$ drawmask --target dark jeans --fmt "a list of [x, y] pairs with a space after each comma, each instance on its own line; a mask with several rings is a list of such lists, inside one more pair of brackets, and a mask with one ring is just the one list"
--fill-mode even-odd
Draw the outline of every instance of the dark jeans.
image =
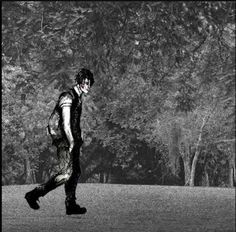
[[76, 142], [74, 148], [70, 154], [69, 152], [69, 148], [65, 143], [61, 142], [55, 144], [57, 148], [57, 154], [59, 163], [58, 164], [56, 168], [56, 174], [50, 178], [47, 182], [42, 184], [37, 187], [40, 192], [42, 197], [52, 190], [63, 184], [65, 188], [66, 200], [70, 201], [71, 199], [72, 201], [76, 199], [75, 194], [76, 189], [78, 180], [81, 173], [79, 157], [80, 155], [80, 150], [81, 144]]

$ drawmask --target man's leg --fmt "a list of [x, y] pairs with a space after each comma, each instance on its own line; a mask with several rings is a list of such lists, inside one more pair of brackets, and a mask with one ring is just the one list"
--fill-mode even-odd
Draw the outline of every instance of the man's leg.
[[41, 184], [31, 191], [27, 193], [26, 193], [25, 197], [27, 201], [31, 208], [35, 209], [39, 209], [39, 206], [37, 202], [39, 198], [44, 196], [49, 192], [68, 181], [72, 175], [72, 161], [69, 152], [68, 147], [62, 146], [59, 144], [57, 148], [57, 153], [59, 161], [59, 165], [57, 167], [57, 174], [56, 174], [49, 179], [46, 183]]
[[65, 182], [65, 190], [66, 198], [65, 202], [66, 206], [66, 213], [69, 214], [83, 214], [87, 212], [86, 208], [82, 207], [81, 207], [77, 204], [76, 203], [76, 189], [79, 177], [80, 177], [81, 173], [79, 157], [80, 155], [80, 146], [76, 144], [73, 150], [71, 155], [72, 165], [72, 174], [69, 179]]

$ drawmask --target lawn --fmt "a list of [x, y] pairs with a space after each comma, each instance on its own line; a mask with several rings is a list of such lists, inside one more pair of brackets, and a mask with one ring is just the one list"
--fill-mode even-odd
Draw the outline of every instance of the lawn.
[[84, 215], [77, 215], [69, 216], [65, 214], [64, 201], [64, 188], [60, 187], [50, 193], [43, 198], [40, 198], [40, 209], [36, 211], [28, 207], [24, 197], [25, 193], [35, 187], [35, 185], [2, 186], [2, 232], [77, 232], [81, 231], [86, 232], [137, 232], [183, 232], [188, 231], [197, 232], [214, 231], [231, 232], [235, 231], [235, 188], [215, 188], [193, 187], [165, 186], [135, 185], [101, 184], [78, 184], [77, 191], [77, 200], [81, 206], [86, 206], [88, 212]]

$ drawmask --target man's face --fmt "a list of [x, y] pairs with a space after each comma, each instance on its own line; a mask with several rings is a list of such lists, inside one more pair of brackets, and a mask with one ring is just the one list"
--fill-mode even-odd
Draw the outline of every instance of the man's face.
[[88, 80], [87, 78], [83, 80], [82, 84], [79, 85], [81, 90], [82, 90], [83, 93], [87, 94], [89, 91], [91, 86], [90, 85], [90, 80]]

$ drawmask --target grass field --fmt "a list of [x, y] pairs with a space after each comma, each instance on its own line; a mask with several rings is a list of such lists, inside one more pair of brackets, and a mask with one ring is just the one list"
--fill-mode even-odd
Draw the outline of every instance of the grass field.
[[231, 188], [217, 188], [162, 186], [134, 185], [102, 184], [79, 184], [77, 188], [77, 199], [81, 206], [86, 206], [88, 212], [84, 215], [78, 215], [68, 216], [65, 214], [64, 201], [64, 188], [60, 187], [50, 193], [43, 198], [40, 198], [40, 209], [36, 211], [28, 207], [24, 197], [25, 193], [35, 187], [34, 185], [2, 186], [2, 232], [93, 232], [160, 232], [164, 231], [169, 232], [183, 232], [188, 231], [197, 232], [214, 231], [231, 232], [235, 232], [235, 189]]

